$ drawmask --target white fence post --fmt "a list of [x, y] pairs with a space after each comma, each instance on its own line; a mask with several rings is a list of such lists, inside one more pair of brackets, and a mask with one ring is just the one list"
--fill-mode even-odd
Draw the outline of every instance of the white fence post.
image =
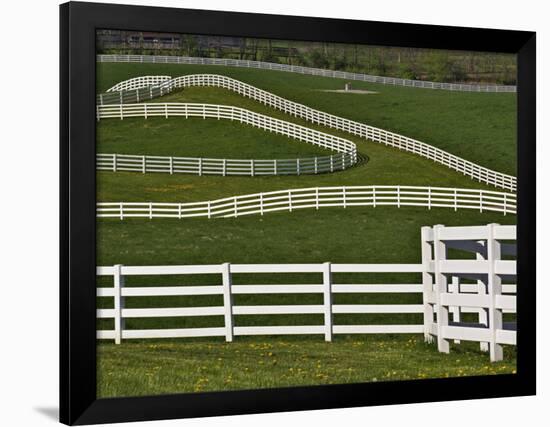
[[347, 208], [346, 192], [346, 188], [344, 185], [342, 188], [342, 195], [343, 207], [346, 208]]
[[[478, 323], [485, 326], [488, 326], [487, 308], [480, 308], [478, 314]], [[487, 284], [482, 280], [477, 280], [478, 291], [478, 295], [483, 295], [487, 294]], [[485, 241], [478, 241], [478, 244], [482, 245], [484, 249], [484, 254], [477, 252], [476, 255], [476, 260], [482, 260], [486, 259], [487, 249], [487, 245]], [[485, 352], [489, 351], [489, 342], [480, 342], [480, 350]]]
[[331, 342], [332, 340], [333, 319], [332, 318], [332, 282], [331, 263], [326, 261], [323, 265], [323, 283], [324, 289], [323, 293], [324, 299], [324, 315], [325, 337], [325, 342]]
[[198, 158], [198, 164], [199, 172], [199, 176], [202, 176], [202, 158]]
[[146, 157], [144, 156], [142, 156], [142, 173], [145, 174], [146, 172]]
[[316, 210], [320, 209], [319, 208], [319, 187], [316, 187], [315, 190], [315, 194]]
[[454, 210], [457, 211], [458, 205], [457, 207], [458, 203], [457, 190], [455, 187], [454, 192]]
[[503, 328], [503, 319], [502, 310], [496, 308], [496, 298], [502, 294], [502, 285], [500, 276], [495, 271], [495, 262], [501, 259], [501, 245], [495, 238], [495, 228], [499, 224], [488, 224], [487, 254], [487, 258], [489, 266], [488, 277], [488, 292], [490, 297], [489, 306], [489, 327], [491, 331], [491, 340], [489, 344], [490, 354], [490, 358], [491, 362], [503, 360], [503, 349], [502, 345], [496, 343], [496, 331]]
[[261, 193], [259, 194], [260, 200], [260, 213], [262, 217], [264, 214], [263, 196], [263, 193]]
[[292, 194], [290, 190], [289, 189], [288, 194], [289, 211], [290, 212], [292, 212]]
[[173, 174], [173, 158], [171, 155], [169, 158], [170, 174]]
[[440, 230], [445, 226], [441, 225], [435, 225], [433, 229], [434, 237], [434, 266], [437, 312], [437, 337], [438, 349], [440, 352], [449, 353], [450, 350], [449, 341], [443, 338], [443, 329], [447, 327], [448, 325], [449, 316], [448, 307], [441, 304], [441, 294], [447, 292], [447, 279], [445, 275], [440, 272], [440, 261], [446, 260], [446, 246], [440, 239]]
[[232, 279], [230, 265], [230, 263], [222, 263], [222, 280], [223, 290], [224, 312], [224, 316], [226, 335], [226, 342], [233, 342], [233, 325], [232, 302], [232, 295], [231, 291]]
[[[452, 316], [452, 320], [455, 324], [461, 321], [461, 306], [453, 306], [455, 307], [450, 307], [450, 311]], [[452, 276], [451, 281], [453, 289], [453, 293], [458, 294], [460, 294], [460, 278], [457, 276]], [[459, 344], [460, 344], [460, 340], [456, 339], [455, 338], [454, 343]]]
[[113, 154], [113, 172], [116, 172], [117, 170], [117, 154]]
[[433, 342], [433, 337], [431, 333], [431, 328], [434, 321], [434, 305], [429, 301], [434, 292], [433, 285], [433, 277], [431, 273], [429, 267], [430, 262], [433, 258], [432, 251], [432, 247], [429, 241], [429, 236], [432, 229], [428, 226], [423, 226], [421, 229], [421, 247], [423, 271], [422, 273], [423, 293], [423, 300], [424, 312], [423, 316], [424, 330], [424, 340], [429, 343]]
[[398, 185], [396, 189], [397, 201], [397, 207], [400, 208], [400, 186]]
[[124, 300], [122, 296], [122, 289], [124, 286], [124, 277], [121, 272], [122, 265], [118, 264], [113, 266], [114, 290], [114, 324], [115, 344], [119, 344], [121, 343], [124, 327], [124, 320], [122, 316], [122, 310], [124, 307]]

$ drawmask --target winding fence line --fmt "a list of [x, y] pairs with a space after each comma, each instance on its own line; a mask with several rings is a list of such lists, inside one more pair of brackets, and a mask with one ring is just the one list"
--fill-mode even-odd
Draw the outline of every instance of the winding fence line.
[[[320, 111], [286, 99], [238, 80], [220, 75], [201, 74], [181, 76], [170, 80], [165, 80], [157, 86], [150, 86], [150, 76], [138, 77], [120, 83], [116, 85], [121, 91], [97, 95], [97, 106], [98, 110], [110, 104], [123, 104], [129, 102], [138, 102], [167, 94], [173, 90], [179, 88], [193, 86], [208, 86], [219, 87], [227, 89], [293, 116], [298, 117], [312, 123], [343, 131], [365, 139], [410, 152], [438, 163], [480, 182], [511, 191], [516, 191], [517, 185], [516, 177], [489, 169], [420, 141], [368, 125]], [[124, 87], [133, 87], [130, 91], [123, 90]], [[137, 87], [142, 84], [142, 88]]]
[[397, 186], [349, 186], [302, 188], [243, 195], [207, 201], [180, 203], [134, 202], [99, 202], [96, 206], [96, 214], [98, 218], [118, 218], [122, 220], [129, 218], [191, 218], [195, 217], [216, 218], [227, 218], [281, 211], [291, 212], [301, 209], [318, 209], [326, 207], [391, 206], [403, 207], [410, 206], [433, 208], [472, 209], [480, 212], [489, 211], [510, 214], [516, 214], [516, 194], [482, 190], [455, 188], [404, 186]]
[[115, 172], [124, 171], [147, 173], [151, 172], [172, 174], [179, 173], [201, 175], [244, 176], [289, 175], [304, 175], [328, 173], [344, 170], [354, 165], [352, 153], [344, 153], [328, 156], [308, 158], [282, 159], [267, 160], [263, 159], [229, 159], [159, 156], [112, 154], [101, 153], [96, 155], [96, 169]]
[[[152, 156], [110, 155], [98, 154], [98, 168], [105, 170], [120, 170], [145, 172], [194, 173], [198, 174], [243, 175], [268, 174], [312, 174], [342, 170], [352, 166], [357, 162], [357, 149], [355, 144], [349, 140], [292, 123], [254, 112], [239, 107], [210, 104], [181, 103], [145, 103], [141, 104], [129, 104], [97, 105], [97, 120], [112, 118], [122, 119], [132, 117], [191, 117], [225, 119], [247, 124], [267, 131], [276, 133], [324, 148], [336, 151], [338, 155], [302, 159], [276, 160], [205, 159], [201, 158], [183, 158]], [[121, 163], [120, 167], [116, 166], [119, 158]], [[112, 164], [106, 161], [110, 156]], [[243, 168], [243, 162], [248, 163]]]
[[512, 85], [474, 84], [446, 83], [378, 76], [366, 74], [337, 71], [316, 68], [257, 61], [231, 59], [176, 56], [132, 55], [97, 55], [97, 62], [140, 63], [203, 65], [215, 65], [262, 69], [290, 72], [302, 74], [368, 82], [389, 85], [419, 88], [470, 92], [515, 93], [517, 90], [516, 86]]

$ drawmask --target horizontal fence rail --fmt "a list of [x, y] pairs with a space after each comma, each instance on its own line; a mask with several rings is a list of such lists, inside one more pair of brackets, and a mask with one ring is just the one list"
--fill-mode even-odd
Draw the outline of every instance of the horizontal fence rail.
[[[96, 275], [112, 277], [113, 286], [97, 288], [97, 297], [111, 299], [113, 308], [99, 308], [96, 312], [97, 319], [113, 319], [112, 329], [98, 328], [97, 339], [113, 339], [118, 345], [124, 339], [204, 337], [224, 337], [229, 343], [235, 336], [256, 335], [323, 334], [325, 341], [332, 341], [334, 334], [423, 333], [427, 342], [437, 339], [438, 350], [449, 353], [449, 340], [459, 344], [461, 340], [480, 342], [482, 351], [489, 351], [491, 361], [503, 360], [502, 345], [516, 345], [516, 325], [503, 323], [503, 313], [515, 315], [517, 286], [514, 282], [516, 278], [516, 261], [510, 258], [517, 255], [516, 244], [516, 227], [490, 224], [486, 226], [446, 227], [441, 225], [421, 228], [422, 264], [333, 264], [329, 262], [318, 264], [229, 264], [154, 266], [128, 266], [118, 265], [97, 267]], [[223, 326], [150, 329], [127, 328], [124, 320], [135, 318], [180, 318], [223, 316]], [[260, 315], [292, 315], [297, 314], [322, 314], [323, 324], [272, 326], [236, 326], [235, 318], [239, 316]], [[198, 295], [219, 297], [222, 304], [205, 306], [168, 306], [164, 301], [161, 307], [127, 308], [127, 300], [136, 297], [177, 297]], [[280, 295], [284, 294], [319, 295], [323, 301], [317, 304], [257, 305], [235, 304], [233, 297], [237, 295]], [[343, 324], [334, 318], [335, 314], [353, 314], [422, 315], [422, 322], [371, 324]], [[258, 274], [255, 281], [262, 277], [288, 273], [318, 275], [314, 284], [287, 283], [267, 284], [234, 284], [235, 275]], [[127, 278], [159, 276], [160, 284], [164, 277], [192, 276], [207, 275], [209, 285], [150, 285], [125, 284]], [[384, 283], [368, 284], [354, 273], [378, 274], [383, 273], [409, 273], [408, 283]], [[337, 294], [369, 295], [382, 294], [388, 299], [387, 303], [376, 297], [376, 303], [335, 304], [333, 300]], [[396, 293], [422, 297], [422, 304], [415, 303], [397, 304], [391, 301]], [[447, 259], [448, 248], [465, 251], [476, 258]], [[479, 321], [467, 323], [462, 320], [462, 315], [475, 315]], [[411, 279], [416, 273], [421, 277], [421, 281]], [[346, 279], [336, 275], [346, 273]]]
[[[516, 281], [516, 260], [517, 252], [516, 243], [516, 226], [491, 224], [486, 226], [460, 227], [446, 227], [442, 225], [422, 228], [422, 249], [423, 271], [424, 330], [425, 340], [430, 342], [436, 339], [439, 351], [449, 353], [451, 340], [458, 342], [464, 340], [480, 342], [481, 349], [490, 352], [491, 361], [503, 360], [503, 344], [516, 345], [516, 326], [514, 322], [504, 323], [503, 313], [515, 313], [516, 307], [515, 286], [503, 282]], [[468, 259], [451, 259], [448, 255], [448, 249], [460, 250], [471, 255]], [[477, 322], [465, 322], [462, 313], [477, 313]], [[468, 280], [474, 284], [461, 284], [465, 280]]]
[[128, 218], [190, 218], [195, 217], [218, 218], [238, 217], [248, 215], [263, 215], [270, 212], [283, 211], [291, 212], [301, 209], [318, 209], [327, 207], [390, 206], [404, 207], [409, 206], [432, 208], [470, 209], [482, 212], [489, 211], [510, 214], [516, 214], [516, 194], [482, 190], [434, 187], [394, 186], [341, 186], [337, 187], [321, 187], [284, 190], [237, 196], [208, 201], [181, 203], [131, 202], [97, 202], [96, 212], [97, 218], [118, 218], [122, 220]]
[[246, 176], [286, 175], [303, 175], [328, 173], [344, 170], [354, 165], [354, 153], [344, 153], [327, 156], [308, 158], [263, 160], [259, 159], [225, 159], [159, 156], [112, 154], [96, 154], [96, 169], [115, 172], [123, 171], [147, 173], [153, 172], [174, 174], [179, 173], [201, 175]]
[[147, 63], [201, 65], [215, 65], [263, 69], [290, 72], [302, 74], [351, 80], [398, 86], [456, 91], [502, 93], [515, 93], [518, 89], [513, 85], [475, 84], [447, 83], [387, 77], [356, 73], [282, 64], [266, 62], [234, 59], [210, 58], [175, 56], [131, 55], [97, 55], [97, 62]]
[[241, 95], [255, 100], [261, 103], [312, 123], [343, 131], [368, 140], [396, 148], [427, 158], [480, 182], [511, 191], [516, 191], [517, 178], [513, 176], [489, 169], [430, 145], [414, 139], [348, 119], [329, 114], [283, 98], [235, 79], [220, 75], [201, 74], [182, 76], [165, 81], [156, 87], [150, 86], [150, 76], [143, 76], [142, 88], [138, 88], [140, 76], [118, 84], [122, 87], [127, 84], [137, 88], [131, 91], [124, 91], [101, 94], [97, 97], [98, 109], [110, 104], [121, 104], [139, 102], [166, 94], [177, 88], [193, 86], [210, 86], [219, 87], [234, 91]]
[[[97, 267], [97, 276], [113, 276], [113, 287], [99, 287], [96, 296], [112, 298], [114, 302], [112, 309], [97, 309], [97, 318], [114, 318], [114, 328], [110, 330], [97, 330], [97, 339], [114, 339], [117, 344], [124, 339], [141, 338], [224, 337], [227, 341], [232, 341], [234, 336], [259, 335], [318, 334], [324, 335], [326, 341], [332, 341], [333, 334], [408, 333], [423, 333], [423, 324], [396, 324], [354, 325], [336, 324], [332, 314], [363, 314], [368, 313], [397, 314], [422, 314], [423, 304], [334, 304], [332, 300], [333, 294], [371, 294], [375, 293], [394, 294], [421, 294], [422, 287], [420, 283], [406, 284], [340, 284], [333, 279], [333, 273], [382, 273], [387, 272], [420, 273], [422, 265], [417, 264], [235, 264], [224, 263], [216, 265], [178, 266], [127, 266]], [[224, 316], [224, 326], [215, 328], [145, 329], [125, 329], [124, 319], [131, 318], [170, 317], [184, 317], [188, 316]], [[145, 308], [125, 308], [125, 299], [130, 297], [181, 296], [186, 295], [218, 295], [223, 298], [223, 305], [203, 307]], [[189, 275], [207, 274], [217, 277], [216, 284], [204, 286], [194, 286], [124, 287], [126, 276]], [[240, 316], [265, 314], [276, 315], [301, 314], [323, 314], [323, 325], [265, 326], [235, 326], [235, 317]], [[321, 281], [317, 284], [274, 284], [240, 285], [233, 284], [233, 274], [290, 273], [317, 273]], [[233, 301], [233, 295], [245, 295], [317, 294], [323, 297], [323, 304], [294, 305], [236, 305]]]
[[[135, 117], [182, 117], [187, 118], [191, 117], [223, 119], [235, 121], [249, 125], [340, 153], [343, 160], [339, 162], [341, 169], [354, 165], [357, 161], [357, 146], [349, 140], [299, 125], [237, 107], [224, 105], [187, 103], [143, 103], [141, 104], [129, 104], [97, 105], [97, 120], [113, 118], [121, 119]], [[328, 156], [320, 159], [329, 162], [328, 166], [323, 164], [327, 171], [331, 171], [330, 161], [332, 157]], [[300, 171], [299, 159], [295, 159], [295, 170]], [[313, 158], [313, 170], [310, 161], [308, 167], [314, 174], [315, 162]], [[290, 169], [286, 169], [283, 173], [289, 173]], [[332, 172], [335, 166], [333, 161]]]

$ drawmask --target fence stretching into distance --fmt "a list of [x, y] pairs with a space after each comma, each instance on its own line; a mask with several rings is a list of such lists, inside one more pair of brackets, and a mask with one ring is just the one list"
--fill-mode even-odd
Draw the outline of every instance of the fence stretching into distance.
[[173, 174], [180, 173], [201, 175], [244, 176], [287, 175], [302, 175], [328, 173], [344, 170], [354, 165], [354, 155], [350, 153], [344, 153], [328, 156], [306, 158], [265, 160], [259, 159], [226, 159], [158, 156], [111, 154], [102, 153], [96, 155], [96, 169], [115, 172], [122, 171], [139, 172], [143, 173], [156, 172]]
[[[193, 86], [213, 86], [227, 89], [293, 116], [301, 118], [309, 122], [350, 133], [361, 138], [396, 148], [427, 158], [480, 182], [511, 191], [516, 191], [517, 183], [516, 177], [489, 169], [420, 141], [355, 121], [316, 110], [312, 108], [283, 98], [235, 79], [220, 75], [200, 74], [181, 76], [170, 80], [166, 80], [157, 87], [149, 86], [150, 76], [138, 77], [119, 83], [115, 86], [121, 88], [120, 92], [111, 92], [98, 95], [97, 99], [98, 111], [110, 104], [121, 104], [139, 102], [166, 94], [177, 88]], [[126, 87], [135, 88], [128, 92], [122, 89]], [[111, 108], [116, 109], [118, 105], [111, 105]], [[112, 110], [112, 116], [116, 117], [116, 113]], [[143, 88], [137, 88], [141, 83]]]
[[[332, 341], [334, 334], [423, 333], [426, 341], [437, 340], [439, 350], [449, 353], [449, 340], [479, 341], [483, 350], [490, 350], [491, 361], [502, 360], [502, 344], [516, 345], [516, 332], [510, 324], [506, 329], [502, 321], [503, 313], [516, 313], [516, 284], [502, 284], [503, 280], [516, 280], [516, 260], [502, 260], [501, 255], [515, 255], [515, 244], [501, 242], [516, 239], [516, 227], [491, 224], [487, 226], [461, 227], [449, 227], [439, 226], [422, 228], [422, 264], [332, 264], [328, 262], [319, 264], [222, 264], [175, 266], [124, 266], [120, 265], [97, 267], [97, 276], [113, 276], [113, 287], [98, 287], [97, 297], [113, 299], [113, 308], [97, 310], [97, 317], [114, 319], [113, 329], [97, 331], [97, 339], [114, 339], [118, 345], [123, 339], [150, 338], [223, 337], [229, 342], [236, 336], [260, 335], [319, 334], [327, 341]], [[124, 320], [131, 318], [187, 317], [190, 316], [223, 316], [225, 326], [211, 327], [168, 329], [126, 329]], [[125, 308], [125, 299], [135, 297], [168, 296], [187, 296], [191, 295], [217, 295], [223, 297], [223, 305], [198, 307]], [[307, 314], [323, 315], [323, 324], [282, 326], [235, 326], [235, 316]], [[233, 295], [247, 295], [278, 294], [322, 294], [323, 304], [291, 305], [235, 305]], [[423, 304], [335, 304], [332, 297], [336, 294], [411, 294], [422, 295]], [[233, 274], [275, 274], [301, 273], [314, 274], [322, 281], [312, 284], [233, 284]], [[417, 273], [423, 278], [417, 282], [404, 284], [339, 283], [333, 275], [342, 273]], [[422, 323], [400, 324], [336, 324], [333, 314], [367, 314], [422, 314]], [[207, 275], [214, 284], [209, 285], [147, 286], [125, 287], [125, 278], [129, 276], [168, 276]], [[445, 246], [476, 252], [476, 259], [448, 260], [445, 255]], [[461, 322], [460, 315], [471, 312], [479, 320], [468, 324]], [[464, 278], [477, 279], [479, 283], [463, 283]]]
[[97, 202], [96, 207], [97, 218], [118, 218], [122, 221], [126, 218], [176, 218], [180, 219], [196, 217], [217, 218], [227, 218], [281, 211], [292, 212], [301, 209], [318, 209], [327, 207], [390, 206], [402, 207], [407, 206], [434, 208], [471, 209], [481, 212], [488, 211], [510, 214], [516, 214], [516, 194], [484, 190], [456, 188], [376, 185], [378, 186], [347, 186], [306, 188], [283, 190], [243, 195], [208, 201], [180, 203], [146, 202]]
[[[503, 226], [496, 224], [490, 224], [486, 226], [468, 227], [445, 227], [441, 225], [422, 228], [422, 245], [424, 300], [424, 333], [426, 341], [436, 340], [439, 351], [449, 353], [450, 340], [465, 340], [481, 342], [481, 350], [489, 349], [491, 361], [503, 360], [502, 344], [516, 344], [515, 323], [504, 323], [503, 313], [516, 311], [515, 287], [503, 285], [503, 281], [516, 281], [516, 261], [508, 258], [517, 256], [516, 226]], [[450, 248], [468, 252], [475, 255], [475, 259], [449, 259], [447, 253]], [[478, 311], [478, 322], [466, 323], [461, 318], [462, 307], [467, 307], [474, 311]], [[472, 285], [460, 284], [464, 278], [478, 282]]]
[[515, 85], [475, 84], [446, 83], [378, 76], [358, 73], [339, 71], [258, 61], [231, 59], [176, 56], [132, 55], [97, 55], [97, 62], [140, 63], [203, 65], [215, 65], [273, 70], [326, 77], [368, 82], [390, 85], [429, 89], [437, 89], [455, 91], [501, 93], [514, 93], [518, 90]]
[[341, 153], [343, 167], [347, 165], [352, 166], [357, 162], [357, 148], [354, 143], [343, 138], [312, 129], [296, 124], [254, 112], [238, 107], [224, 105], [187, 103], [144, 103], [140, 104], [97, 105], [96, 110], [97, 120], [112, 118], [123, 119], [133, 117], [166, 117], [182, 117], [187, 118], [191, 117], [225, 119], [242, 123], [304, 142]]

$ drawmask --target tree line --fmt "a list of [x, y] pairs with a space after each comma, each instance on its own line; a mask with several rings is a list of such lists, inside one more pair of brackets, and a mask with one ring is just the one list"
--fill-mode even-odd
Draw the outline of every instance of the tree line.
[[175, 55], [224, 58], [261, 61], [395, 77], [442, 82], [458, 82], [512, 84], [516, 84], [516, 59], [514, 55], [497, 53], [481, 52], [436, 50], [430, 49], [306, 42], [190, 35], [172, 35], [171, 37], [153, 36], [144, 37], [142, 33], [137, 32], [114, 35], [111, 31], [108, 36], [98, 35], [98, 53], [113, 53]]

